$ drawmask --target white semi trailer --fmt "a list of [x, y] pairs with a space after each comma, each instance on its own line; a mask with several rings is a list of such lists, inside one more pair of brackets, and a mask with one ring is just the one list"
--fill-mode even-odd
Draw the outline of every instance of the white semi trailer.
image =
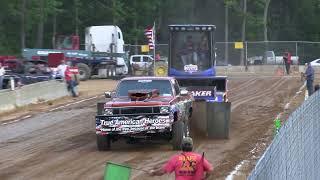
[[[121, 54], [125, 53], [124, 48], [124, 43], [123, 34], [121, 30], [118, 26], [110, 25], [105, 25], [103, 26], [91, 26], [86, 28], [85, 33], [85, 50], [98, 53], [117, 53]], [[97, 73], [99, 77], [112, 77], [124, 75], [128, 74], [128, 67], [123, 57], [107, 57], [116, 62], [113, 64], [107, 63], [99, 68]], [[101, 58], [107, 58], [106, 56]]]

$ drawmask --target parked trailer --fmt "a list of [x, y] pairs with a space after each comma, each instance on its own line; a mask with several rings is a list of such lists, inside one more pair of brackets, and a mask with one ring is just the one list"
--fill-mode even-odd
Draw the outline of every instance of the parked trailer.
[[56, 44], [53, 49], [23, 49], [22, 56], [27, 59], [37, 59], [48, 60], [48, 62], [56, 67], [64, 58], [69, 61], [73, 61], [79, 67], [81, 80], [86, 80], [92, 76], [97, 76], [103, 78], [117, 78], [128, 74], [128, 58], [126, 52], [124, 52], [124, 42], [121, 30], [118, 26], [110, 25], [103, 26], [92, 26], [85, 29], [85, 50], [79, 50], [79, 38], [76, 36], [58, 36]]
[[26, 59], [31, 59], [35, 56], [39, 56], [41, 60], [42, 59], [47, 60], [50, 67], [56, 67], [61, 61], [63, 59], [74, 62], [78, 67], [80, 72], [80, 80], [86, 80], [95, 75], [101, 78], [116, 78], [120, 76], [128, 75], [128, 67], [126, 61], [122, 62], [117, 62], [116, 58], [120, 57], [123, 59], [127, 59], [127, 53], [113, 53], [95, 52], [80, 50], [65, 50], [43, 49], [23, 49], [22, 56]]

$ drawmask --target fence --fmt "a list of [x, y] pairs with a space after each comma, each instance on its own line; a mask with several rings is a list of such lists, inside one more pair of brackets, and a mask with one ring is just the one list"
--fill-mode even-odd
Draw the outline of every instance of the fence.
[[287, 121], [266, 151], [260, 159], [248, 179], [252, 180], [315, 180], [320, 178], [320, 129], [320, 113], [319, 109], [320, 105], [320, 92], [318, 91], [310, 97], [291, 115]]
[[[273, 51], [276, 57], [282, 57], [285, 51], [289, 51], [293, 56], [299, 56], [299, 64], [303, 64], [310, 61], [314, 60], [320, 57], [320, 42], [294, 41], [267, 41], [269, 42], [261, 41], [248, 41], [243, 43], [244, 46], [243, 49], [235, 49], [235, 42], [217, 42], [216, 45], [217, 61], [217, 65], [227, 65], [229, 64], [234, 66], [241, 65], [253, 65], [252, 60], [261, 60], [266, 56], [270, 57], [270, 53], [265, 53]], [[163, 57], [168, 57], [168, 44], [156, 44], [156, 53], [160, 54]], [[141, 45], [126, 45], [125, 48], [126, 51], [130, 51], [130, 55], [135, 54], [141, 54]], [[153, 54], [153, 51], [148, 53]]]
[[[258, 60], [262, 60], [266, 57], [273, 59], [271, 51], [276, 57], [280, 57], [280, 61], [285, 51], [290, 52], [292, 56], [298, 56], [299, 60], [299, 64], [303, 64], [310, 61], [320, 58], [320, 51], [319, 53], [320, 46], [320, 42], [295, 41], [269, 41], [267, 42], [263, 41], [259, 41], [253, 42], [247, 41], [249, 42], [244, 42], [244, 46], [243, 49], [235, 49], [235, 42], [216, 42], [217, 59], [218, 63], [236, 65], [251, 65], [255, 64], [251, 61]], [[273, 64], [271, 61], [267, 64]]]
[[[128, 52], [131, 54], [129, 55], [140, 54], [148, 54], [153, 55], [154, 52], [151, 49], [150, 51], [146, 53], [147, 52], [142, 52], [141, 49], [141, 45], [134, 45], [126, 44], [124, 48], [126, 52]], [[167, 58], [169, 55], [169, 49], [168, 44], [156, 44], [155, 52], [161, 56]]]

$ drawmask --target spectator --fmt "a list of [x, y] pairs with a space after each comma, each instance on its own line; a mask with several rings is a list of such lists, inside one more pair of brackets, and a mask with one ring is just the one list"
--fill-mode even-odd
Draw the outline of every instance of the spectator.
[[0, 90], [3, 89], [3, 81], [5, 73], [5, 71], [4, 66], [3, 68], [1, 61], [0, 64]]
[[71, 92], [71, 93], [73, 97], [77, 97], [78, 95], [78, 93], [76, 89], [79, 83], [79, 71], [78, 67], [75, 66], [72, 62], [68, 62], [68, 64], [65, 71], [65, 75], [64, 75], [67, 86], [68, 91]]
[[[183, 139], [182, 146], [182, 153], [175, 155], [172, 157], [170, 159], [162, 168], [155, 170], [150, 171], [150, 175], [153, 176], [161, 176], [165, 174], [166, 173], [170, 173], [175, 172], [175, 174], [176, 180], [200, 180], [204, 178], [208, 178], [213, 169], [212, 165], [204, 158], [204, 153], [202, 156], [199, 154], [192, 152], [193, 146], [193, 142], [191, 138], [187, 137]], [[205, 172], [207, 172], [206, 177], [205, 176]]]
[[285, 63], [286, 71], [289, 76], [290, 73], [290, 66], [292, 62], [291, 57], [291, 53], [287, 51], [286, 51], [283, 57], [284, 63]]
[[199, 50], [200, 52], [204, 52], [206, 55], [208, 53], [209, 49], [208, 39], [206, 35], [203, 35], [201, 38], [201, 42], [199, 44]]
[[196, 64], [197, 64], [197, 56], [195, 44], [194, 45], [193, 39], [191, 35], [187, 36], [187, 38], [185, 44], [184, 42], [183, 48], [181, 52], [181, 57], [183, 64], [183, 65]]
[[313, 88], [314, 74], [314, 70], [310, 63], [308, 63], [307, 70], [306, 68], [305, 75], [307, 83], [306, 84], [308, 91], [309, 96], [311, 96], [313, 92]]
[[208, 39], [206, 35], [204, 34], [201, 38], [201, 42], [199, 44], [199, 48], [198, 50], [200, 58], [200, 65], [206, 67], [206, 62], [209, 60], [207, 60], [209, 53], [209, 48]]
[[64, 59], [63, 61], [62, 59], [61, 63], [57, 68], [57, 74], [56, 75], [62, 79], [64, 79], [65, 75], [65, 70], [66, 72], [67, 65]]
[[161, 57], [159, 52], [158, 52], [155, 57], [155, 59], [156, 61], [161, 60]]

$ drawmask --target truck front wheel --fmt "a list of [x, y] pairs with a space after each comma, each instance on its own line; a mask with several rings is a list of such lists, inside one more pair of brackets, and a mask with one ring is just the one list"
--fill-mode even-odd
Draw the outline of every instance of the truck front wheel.
[[97, 147], [99, 151], [106, 151], [110, 149], [111, 145], [111, 140], [108, 136], [96, 135], [97, 139]]
[[185, 125], [183, 121], [179, 120], [179, 121], [174, 122], [172, 126], [172, 143], [171, 141], [173, 149], [174, 150], [181, 150], [181, 144], [183, 139], [185, 135]]
[[77, 66], [79, 69], [80, 80], [83, 81], [85, 81], [90, 78], [91, 74], [91, 71], [89, 66], [83, 63], [78, 63]]

